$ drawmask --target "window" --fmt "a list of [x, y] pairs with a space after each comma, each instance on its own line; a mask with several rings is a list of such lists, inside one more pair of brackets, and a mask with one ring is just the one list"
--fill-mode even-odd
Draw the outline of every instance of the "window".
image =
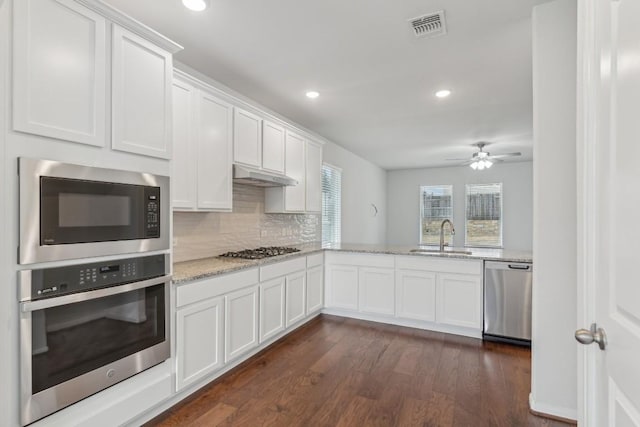
[[[442, 185], [440, 186], [420, 186], [420, 193], [421, 215], [421, 234], [420, 244], [435, 245], [439, 244], [441, 222], [446, 219], [453, 221], [452, 185]], [[452, 246], [452, 236], [450, 232], [450, 226], [445, 227], [445, 242]]]
[[470, 246], [502, 247], [502, 183], [494, 184], [466, 184], [466, 222], [465, 245]]
[[322, 170], [322, 243], [340, 243], [341, 239], [341, 169], [323, 163]]

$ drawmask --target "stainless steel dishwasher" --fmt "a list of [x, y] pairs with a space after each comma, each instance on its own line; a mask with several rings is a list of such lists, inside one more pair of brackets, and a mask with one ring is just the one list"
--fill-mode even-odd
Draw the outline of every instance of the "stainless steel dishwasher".
[[530, 345], [531, 341], [532, 286], [532, 277], [533, 267], [531, 263], [486, 261], [484, 271], [484, 318], [483, 339], [503, 341], [524, 345]]

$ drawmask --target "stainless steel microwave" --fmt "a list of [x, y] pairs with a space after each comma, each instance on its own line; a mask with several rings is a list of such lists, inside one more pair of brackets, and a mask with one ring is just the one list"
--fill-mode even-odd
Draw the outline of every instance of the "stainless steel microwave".
[[54, 161], [19, 158], [20, 208], [20, 233], [19, 264], [25, 264], [110, 255], [116, 255], [169, 249], [169, 177], [152, 174], [69, 164]]

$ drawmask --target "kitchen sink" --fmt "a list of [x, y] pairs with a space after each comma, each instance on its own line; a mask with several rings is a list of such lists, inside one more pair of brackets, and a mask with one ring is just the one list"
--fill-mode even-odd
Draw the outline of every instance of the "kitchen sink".
[[471, 251], [465, 250], [448, 250], [446, 249], [442, 251], [438, 249], [425, 249], [419, 248], [417, 249], [411, 249], [410, 252], [413, 253], [436, 254], [454, 254], [471, 255], [472, 253]]

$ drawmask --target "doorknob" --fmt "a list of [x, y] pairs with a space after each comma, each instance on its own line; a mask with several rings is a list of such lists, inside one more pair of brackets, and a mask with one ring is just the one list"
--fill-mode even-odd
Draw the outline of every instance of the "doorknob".
[[580, 329], [576, 330], [575, 334], [575, 338], [579, 343], [587, 345], [594, 342], [598, 343], [600, 349], [604, 351], [607, 343], [605, 331], [601, 328], [597, 328], [597, 326], [594, 322], [591, 326], [590, 330], [584, 329]]

